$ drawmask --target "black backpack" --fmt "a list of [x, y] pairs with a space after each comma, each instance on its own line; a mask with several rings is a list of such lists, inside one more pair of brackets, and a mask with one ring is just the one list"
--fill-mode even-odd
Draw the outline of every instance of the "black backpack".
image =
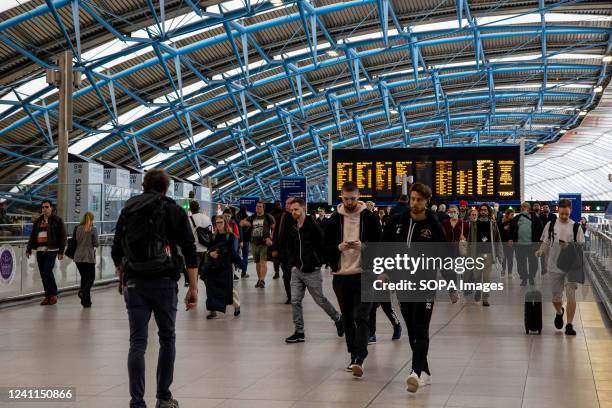
[[[580, 223], [573, 223], [573, 242], [567, 243], [560, 251], [556, 264], [559, 269], [564, 272], [569, 273], [569, 281], [577, 283], [584, 283], [584, 274], [583, 265], [584, 261], [582, 247], [577, 242], [577, 234], [580, 227]], [[549, 241], [552, 243], [554, 239], [554, 227], [557, 219], [551, 219], [549, 227]]]
[[140, 196], [124, 208], [122, 213], [123, 221], [122, 239], [121, 243], [124, 253], [123, 268], [126, 273], [133, 276], [158, 276], [178, 268], [173, 259], [169, 243], [165, 231], [165, 211], [167, 202], [161, 194], [145, 194]]
[[203, 246], [208, 248], [212, 244], [214, 237], [213, 238], [212, 226], [204, 228], [204, 227], [197, 226], [192, 216], [190, 216], [191, 223], [195, 229], [196, 234], [198, 242]]

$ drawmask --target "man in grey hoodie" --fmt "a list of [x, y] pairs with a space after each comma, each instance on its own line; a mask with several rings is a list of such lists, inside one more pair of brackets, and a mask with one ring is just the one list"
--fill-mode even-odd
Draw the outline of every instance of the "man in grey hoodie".
[[342, 188], [342, 203], [328, 221], [325, 232], [325, 253], [333, 275], [333, 289], [336, 294], [341, 311], [348, 351], [351, 356], [351, 361], [346, 370], [352, 372], [354, 376], [362, 377], [364, 361], [368, 354], [367, 349], [369, 330], [369, 315], [372, 304], [361, 300], [362, 250], [368, 242], [379, 242], [381, 237], [381, 228], [377, 216], [367, 209], [366, 204], [359, 200], [359, 191], [354, 181], [345, 182]]

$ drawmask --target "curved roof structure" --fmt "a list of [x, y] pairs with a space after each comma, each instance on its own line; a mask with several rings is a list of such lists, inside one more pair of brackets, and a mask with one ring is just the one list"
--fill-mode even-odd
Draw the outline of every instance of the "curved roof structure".
[[58, 103], [56, 90], [45, 83], [44, 70], [55, 66], [59, 51], [71, 48], [84, 85], [74, 93], [74, 125], [69, 152], [145, 169], [160, 165], [174, 175], [196, 181], [211, 176], [217, 197], [228, 200], [240, 194], [254, 194], [272, 198], [279, 175], [307, 175], [312, 195], [325, 197], [328, 146], [353, 147], [431, 146], [513, 144], [523, 137], [529, 154], [558, 139], [565, 129], [574, 128], [596, 104], [610, 79], [612, 56], [612, 6], [608, 0], [577, 1], [357, 0], [339, 2], [328, 0], [269, 1], [123, 0], [10, 0], [6, 4], [19, 4], [0, 12], [0, 183], [53, 182]]

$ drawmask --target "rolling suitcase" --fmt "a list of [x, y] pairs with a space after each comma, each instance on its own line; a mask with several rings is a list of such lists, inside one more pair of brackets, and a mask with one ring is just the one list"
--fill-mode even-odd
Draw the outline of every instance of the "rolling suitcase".
[[542, 331], [542, 295], [540, 291], [537, 290], [533, 290], [526, 293], [525, 298], [525, 313], [524, 317], [525, 323], [525, 331], [527, 335], [532, 331], [537, 331], [540, 335]]

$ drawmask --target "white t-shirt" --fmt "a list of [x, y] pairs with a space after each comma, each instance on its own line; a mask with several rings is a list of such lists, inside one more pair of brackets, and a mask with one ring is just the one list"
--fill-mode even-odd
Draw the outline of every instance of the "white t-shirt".
[[[541, 239], [548, 247], [548, 271], [561, 274], [566, 273], [557, 267], [557, 260], [560, 252], [561, 246], [559, 245], [559, 241], [570, 242], [574, 242], [573, 229], [574, 221], [570, 219], [565, 224], [558, 219], [555, 222], [552, 240], [552, 244], [549, 235], [550, 220], [545, 227]], [[576, 242], [581, 243], [585, 242], [584, 234], [581, 228], [579, 226], [576, 237]]]
[[[189, 221], [195, 240], [196, 252], [206, 252], [207, 248], [200, 244], [197, 237], [196, 232], [196, 227], [208, 228], [211, 224], [211, 219], [206, 215], [201, 213], [197, 213], [189, 216], [190, 220]], [[194, 222], [191, 221], [192, 218]], [[194, 225], [195, 222], [195, 227]]]

